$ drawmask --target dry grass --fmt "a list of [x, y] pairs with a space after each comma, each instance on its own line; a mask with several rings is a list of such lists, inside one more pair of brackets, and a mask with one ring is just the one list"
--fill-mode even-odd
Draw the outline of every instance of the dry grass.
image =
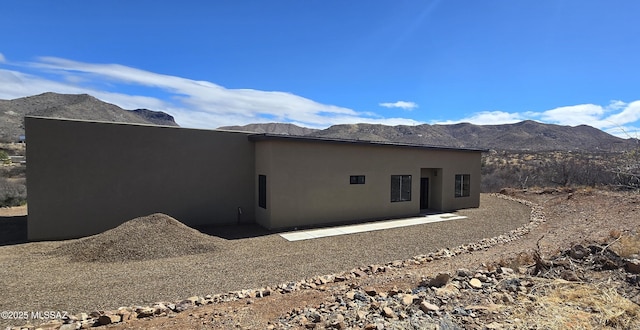
[[538, 284], [534, 288], [534, 299], [523, 299], [514, 311], [513, 316], [522, 319], [525, 324], [537, 324], [541, 329], [634, 329], [640, 328], [640, 306], [621, 296], [613, 287], [608, 287], [603, 284], [597, 285], [585, 283], [567, 282], [559, 279], [553, 280], [537, 279]]

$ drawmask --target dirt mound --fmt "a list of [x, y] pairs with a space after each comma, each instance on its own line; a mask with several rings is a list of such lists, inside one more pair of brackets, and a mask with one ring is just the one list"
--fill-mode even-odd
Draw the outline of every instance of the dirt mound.
[[138, 260], [149, 260], [216, 251], [216, 238], [202, 233], [183, 224], [177, 220], [165, 214], [157, 213], [152, 215], [136, 218], [128, 221], [115, 228], [111, 229], [99, 234], [71, 241], [52, 251], [54, 255], [70, 257], [71, 261], [80, 262], [116, 262]]

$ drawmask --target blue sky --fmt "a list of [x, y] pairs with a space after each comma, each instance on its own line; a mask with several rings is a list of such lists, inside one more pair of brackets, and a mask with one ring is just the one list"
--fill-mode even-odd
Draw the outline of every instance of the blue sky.
[[289, 122], [308, 127], [322, 128], [341, 123], [424, 124], [468, 122], [479, 124], [506, 124], [528, 119], [562, 125], [587, 124], [624, 137], [637, 136], [640, 123], [640, 1], [544, 0], [315, 1], [276, 0], [272, 1], [50, 1], [10, 0], [0, 3], [0, 99], [11, 99], [50, 91], [62, 93], [87, 93], [127, 109], [144, 108], [169, 112], [181, 126], [205, 128], [261, 122]]

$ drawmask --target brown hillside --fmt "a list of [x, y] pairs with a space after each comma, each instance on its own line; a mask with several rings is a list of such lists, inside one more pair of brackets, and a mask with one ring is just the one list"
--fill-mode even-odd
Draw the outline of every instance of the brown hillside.
[[125, 110], [115, 105], [104, 102], [92, 96], [85, 94], [73, 95], [69, 94], [43, 93], [43, 94], [11, 100], [0, 100], [0, 141], [12, 142], [17, 141], [19, 136], [24, 134], [24, 115], [74, 119], [149, 124], [177, 126], [172, 117], [165, 113], [142, 109], [134, 111]]

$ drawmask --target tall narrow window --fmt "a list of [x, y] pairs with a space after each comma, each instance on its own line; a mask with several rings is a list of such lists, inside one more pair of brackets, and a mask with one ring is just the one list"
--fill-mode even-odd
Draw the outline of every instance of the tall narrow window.
[[411, 201], [411, 175], [391, 175], [391, 202]]
[[469, 197], [470, 195], [470, 175], [468, 174], [458, 174], [456, 175], [455, 176], [455, 197]]
[[267, 209], [266, 196], [266, 176], [264, 175], [259, 175], [258, 190], [258, 201], [259, 207]]

